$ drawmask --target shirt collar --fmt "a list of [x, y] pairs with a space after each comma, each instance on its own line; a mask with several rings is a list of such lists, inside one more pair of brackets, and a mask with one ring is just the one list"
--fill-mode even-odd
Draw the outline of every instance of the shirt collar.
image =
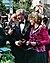
[[23, 23], [24, 22], [25, 25], [26, 20], [24, 19]]

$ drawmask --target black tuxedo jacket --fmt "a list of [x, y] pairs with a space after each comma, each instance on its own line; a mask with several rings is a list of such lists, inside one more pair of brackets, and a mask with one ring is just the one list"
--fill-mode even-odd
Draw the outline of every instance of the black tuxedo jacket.
[[24, 39], [28, 40], [29, 38], [30, 28], [30, 24], [27, 20], [25, 23], [25, 26], [21, 34], [20, 25], [18, 27], [17, 25], [14, 31], [14, 37], [16, 40], [20, 40]]
[[24, 63], [25, 59], [24, 60], [25, 56], [25, 49], [28, 48], [24, 45], [26, 44], [24, 44], [19, 47], [15, 45], [15, 41], [22, 40], [22, 39], [29, 40], [30, 28], [31, 28], [30, 23], [31, 22], [27, 21], [25, 22], [25, 26], [22, 33], [21, 32], [19, 24], [17, 27], [16, 25], [12, 35], [11, 36], [10, 38], [9, 36], [11, 47], [11, 49], [13, 54], [16, 58], [16, 63]]
[[21, 34], [20, 25], [18, 23], [18, 27], [17, 25], [14, 30], [12, 36], [11, 34], [11, 38], [12, 40], [10, 41], [14, 43], [15, 41], [22, 40], [22, 39], [29, 40], [29, 36], [31, 27], [30, 22], [26, 20], [24, 29], [23, 30]]
[[3, 28], [0, 28], [0, 47], [4, 47], [6, 44], [6, 37], [5, 32]]

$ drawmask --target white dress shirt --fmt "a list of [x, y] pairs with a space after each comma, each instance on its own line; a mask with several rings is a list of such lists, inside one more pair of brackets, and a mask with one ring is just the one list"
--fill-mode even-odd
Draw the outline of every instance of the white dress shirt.
[[24, 23], [22, 23], [20, 24], [21, 34], [25, 26], [25, 24], [25, 18], [23, 22], [24, 22]]

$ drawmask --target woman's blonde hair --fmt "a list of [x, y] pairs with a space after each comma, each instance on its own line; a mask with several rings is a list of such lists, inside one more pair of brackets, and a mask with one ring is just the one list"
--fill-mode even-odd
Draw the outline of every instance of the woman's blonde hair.
[[42, 20], [42, 19], [38, 14], [37, 12], [32, 12], [32, 13], [28, 15], [28, 19], [31, 20], [32, 19], [33, 20], [38, 24], [40, 24]]

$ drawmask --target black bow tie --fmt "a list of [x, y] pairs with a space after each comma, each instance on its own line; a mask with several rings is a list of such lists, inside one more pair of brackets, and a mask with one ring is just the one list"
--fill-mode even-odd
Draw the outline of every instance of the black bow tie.
[[24, 22], [20, 22], [20, 24], [24, 24]]

